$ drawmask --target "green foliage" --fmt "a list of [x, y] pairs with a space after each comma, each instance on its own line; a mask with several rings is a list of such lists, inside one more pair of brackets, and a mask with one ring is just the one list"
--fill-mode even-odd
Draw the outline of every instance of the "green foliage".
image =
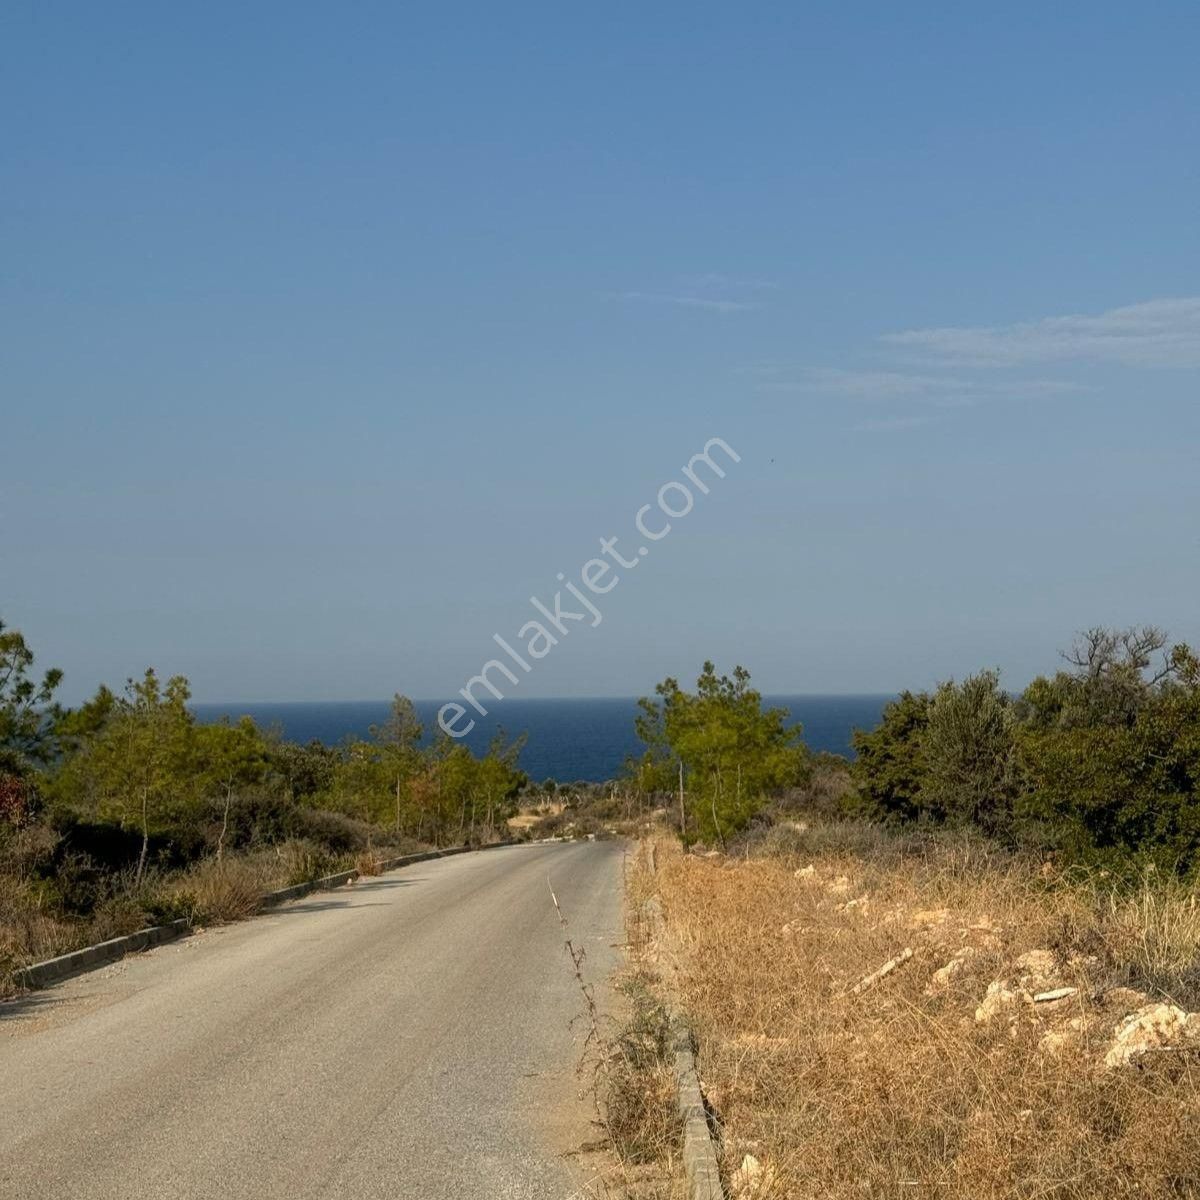
[[337, 749], [328, 746], [315, 739], [304, 745], [286, 741], [273, 732], [267, 736], [267, 752], [271, 771], [279, 780], [286, 796], [294, 803], [313, 802], [331, 789], [339, 757]]
[[958, 825], [972, 825], [991, 835], [1009, 836], [1012, 830], [1013, 806], [1021, 784], [1016, 754], [1015, 723], [1010, 698], [1000, 689], [998, 671], [983, 671], [957, 684], [951, 681], [938, 687], [929, 705], [928, 722], [920, 740], [925, 772], [920, 791], [920, 809], [935, 819]]
[[1016, 719], [1010, 697], [1000, 688], [997, 672], [985, 671], [959, 682], [942, 683], [933, 694], [906, 692], [885, 707], [880, 726], [871, 732], [857, 731], [852, 738], [857, 757], [852, 769], [858, 788], [858, 805], [870, 816], [894, 822], [918, 821], [976, 826], [993, 835], [1012, 836], [1014, 806], [1020, 793], [1020, 773], [1016, 743]]
[[346, 744], [333, 766], [329, 786], [320, 799], [330, 807], [379, 826], [390, 826], [396, 833], [440, 843], [493, 835], [515, 810], [515, 799], [528, 780], [516, 765], [525, 738], [508, 743], [502, 731], [495, 736], [487, 754], [477, 759], [465, 744], [442, 735], [431, 747], [422, 746], [423, 730], [410, 699], [396, 695], [388, 721], [371, 729], [370, 741], [353, 740]]
[[70, 726], [76, 750], [65, 762], [52, 783], [57, 798], [97, 817], [116, 821], [123, 828], [138, 827], [143, 839], [137, 870], [138, 883], [144, 871], [151, 833], [178, 822], [203, 791], [196, 753], [195, 722], [187, 704], [190, 695], [186, 680], [176, 675], [163, 687], [151, 668], [140, 681], [129, 681], [123, 697], [115, 699], [104, 689], [91, 704], [86, 721]]
[[434, 743], [430, 783], [437, 805], [437, 814], [441, 822], [439, 838], [449, 834], [452, 840], [474, 840], [481, 827], [489, 833], [515, 812], [517, 799], [529, 780], [516, 766], [525, 736], [508, 743], [503, 730], [498, 730], [490, 745], [488, 754], [482, 759], [476, 759], [464, 744], [443, 736]]
[[[1024, 696], [1025, 725], [1020, 731], [1020, 754], [1030, 785], [1022, 807], [1026, 823], [1043, 841], [1077, 857], [1117, 863], [1132, 856], [1186, 872], [1200, 864], [1200, 671], [1192, 651], [1180, 644], [1165, 652], [1165, 641], [1157, 631], [1121, 632], [1100, 637], [1092, 630], [1068, 657], [1076, 671], [1034, 681]], [[1144, 648], [1150, 641], [1165, 654], [1160, 665], [1153, 669]]]
[[8, 628], [0, 619], [0, 775], [23, 776], [49, 761], [55, 752], [54, 727], [60, 713], [52, 698], [62, 679], [62, 672], [57, 669], [46, 670], [40, 682], [29, 675], [35, 658], [20, 632]]
[[264, 782], [269, 768], [267, 747], [254, 721], [248, 717], [244, 717], [234, 725], [227, 721], [195, 727], [192, 733], [198, 787], [205, 796], [219, 796], [222, 806], [222, 819], [216, 847], [217, 859], [222, 859], [233, 805], [236, 799]]
[[1034, 680], [1015, 702], [1003, 692], [993, 671], [939, 687], [933, 697], [906, 694], [887, 708], [878, 729], [854, 736], [858, 759], [853, 767], [861, 803], [871, 815], [902, 821], [961, 824], [1047, 852], [1121, 867], [1135, 860], [1150, 860], [1181, 873], [1200, 869], [1200, 664], [1187, 645], [1170, 646], [1161, 630], [1151, 627], [1121, 630], [1089, 629], [1064, 656], [1067, 669]]
[[921, 813], [921, 788], [926, 772], [922, 739], [928, 724], [931, 699], [928, 694], [905, 691], [894, 701], [885, 706], [880, 725], [871, 731], [855, 730], [851, 741], [856, 754], [852, 770], [858, 789], [858, 800], [867, 816], [893, 822], [914, 821]]
[[371, 733], [376, 743], [379, 769], [392, 797], [392, 817], [396, 831], [400, 831], [407, 817], [413, 813], [415, 797], [411, 782], [419, 777], [422, 763], [421, 742], [424, 730], [411, 700], [396, 693], [388, 720], [381, 726], [372, 728]]
[[1071, 669], [1034, 680], [1022, 697], [1021, 710], [1025, 723], [1038, 728], [1122, 728], [1131, 726], [1142, 711], [1156, 700], [1162, 685], [1185, 675], [1191, 653], [1184, 644], [1167, 651], [1167, 637], [1160, 629], [1150, 626], [1137, 629], [1111, 630], [1097, 627], [1084, 632], [1063, 656]]
[[807, 759], [798, 728], [788, 728], [785, 708], [763, 709], [761, 695], [750, 687], [750, 673], [738, 665], [731, 676], [717, 676], [713, 663], [705, 662], [694, 693], [682, 690], [674, 678], [668, 678], [655, 687], [658, 700], [640, 698], [636, 729], [648, 752], [635, 765], [644, 786], [667, 792], [680, 763], [684, 774], [684, 840], [722, 841], [745, 825], [769, 795], [802, 779]]

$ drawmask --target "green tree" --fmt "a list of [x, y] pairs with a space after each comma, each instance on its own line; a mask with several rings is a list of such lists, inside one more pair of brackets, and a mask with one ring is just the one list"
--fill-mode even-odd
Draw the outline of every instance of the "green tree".
[[801, 781], [807, 761], [799, 727], [787, 727], [788, 712], [780, 708], [763, 708], [761, 695], [750, 686], [750, 673], [738, 665], [731, 676], [718, 676], [712, 663], [705, 662], [694, 693], [683, 690], [675, 679], [667, 678], [656, 687], [657, 700], [641, 698], [635, 728], [649, 750], [643, 766], [665, 782], [671, 764], [682, 765], [684, 804], [680, 832], [684, 840], [721, 840], [744, 826], [761, 805], [766, 795]]
[[412, 701], [398, 693], [394, 695], [388, 720], [379, 726], [372, 726], [370, 732], [378, 747], [380, 768], [388, 780], [394, 801], [393, 814], [394, 829], [400, 833], [405, 812], [415, 817], [412, 781], [420, 774], [422, 760], [421, 746], [424, 730]]
[[1067, 656], [1073, 669], [1033, 681], [1020, 702], [1025, 722], [1019, 733], [1019, 753], [1030, 786], [1022, 804], [1024, 823], [1040, 845], [1062, 850], [1072, 857], [1102, 860], [1116, 866], [1131, 858], [1150, 858], [1171, 869], [1189, 871], [1200, 865], [1200, 665], [1186, 644], [1167, 648], [1166, 638], [1156, 630], [1088, 631]]
[[194, 732], [196, 763], [199, 785], [206, 795], [215, 795], [222, 803], [222, 819], [216, 847], [216, 858], [222, 860], [229, 826], [230, 813], [235, 800], [249, 789], [262, 784], [266, 777], [269, 765], [267, 746], [253, 719], [245, 715], [234, 725], [226, 719], [212, 724], [197, 726]]
[[440, 845], [457, 823], [456, 841], [461, 842], [466, 834], [469, 819], [473, 818], [476, 797], [478, 793], [478, 777], [479, 763], [465, 744], [443, 734], [435, 741], [431, 761], [436, 782], [434, 811], [435, 843]]
[[1179, 678], [1191, 652], [1183, 644], [1169, 649], [1167, 635], [1155, 626], [1112, 630], [1098, 627], [1085, 631], [1063, 655], [1069, 667], [1050, 677], [1038, 677], [1027, 688], [1018, 707], [1024, 721], [1036, 728], [1128, 728], [1144, 708], [1153, 703], [1162, 687]]
[[341, 756], [336, 748], [327, 746], [315, 738], [303, 745], [284, 740], [276, 731], [270, 730], [265, 737], [272, 772], [281, 780], [286, 797], [294, 803], [306, 802], [313, 803], [330, 792], [333, 786], [335, 772]]
[[141, 832], [142, 840], [134, 884], [139, 887], [145, 871], [151, 833], [168, 832], [195, 801], [199, 792], [194, 733], [195, 721], [187, 705], [190, 695], [186, 679], [176, 675], [163, 686], [152, 668], [139, 681], [130, 680], [122, 697], [116, 698], [105, 689], [86, 707], [86, 717], [69, 723], [74, 747], [51, 783], [56, 796], [68, 803]]
[[925, 772], [920, 792], [920, 808], [935, 819], [973, 825], [992, 835], [1009, 835], [1012, 830], [1014, 804], [1020, 789], [1020, 774], [1016, 751], [1015, 718], [1010, 697], [1000, 688], [998, 672], [989, 670], [967, 677], [960, 685], [951, 681], [938, 686], [929, 705], [927, 726], [920, 740]]
[[487, 754], [479, 763], [476, 778], [477, 795], [481, 796], [486, 827], [489, 837], [495, 830], [498, 823], [505, 821], [516, 812], [518, 795], [528, 783], [528, 778], [518, 767], [518, 760], [526, 741], [525, 735], [521, 735], [511, 741], [507, 740], [504, 730], [500, 727], [493, 737]]
[[390, 777], [379, 748], [373, 741], [351, 740], [346, 744], [334, 770], [329, 802], [334, 809], [356, 816], [369, 825], [381, 825], [387, 822], [391, 809], [392, 795], [389, 783]]
[[62, 679], [62, 670], [48, 669], [39, 681], [30, 675], [35, 659], [21, 632], [8, 628], [0, 619], [0, 773], [22, 776], [50, 761], [55, 753], [55, 726], [62, 713], [52, 698]]
[[872, 818], [900, 822], [916, 820], [922, 811], [921, 791], [926, 774], [923, 740], [928, 724], [931, 699], [928, 694], [907, 691], [885, 706], [880, 724], [872, 731], [855, 730], [851, 738], [856, 757], [851, 769], [858, 791], [858, 800], [866, 815]]

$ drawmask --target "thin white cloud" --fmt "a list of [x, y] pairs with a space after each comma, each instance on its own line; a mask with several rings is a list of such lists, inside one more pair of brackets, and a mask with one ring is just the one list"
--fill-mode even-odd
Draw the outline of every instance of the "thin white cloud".
[[750, 291], [775, 290], [780, 286], [776, 281], [757, 278], [737, 278], [714, 272], [709, 272], [688, 278], [685, 282], [687, 286], [698, 290], [715, 289], [719, 290]]
[[836, 368], [809, 368], [798, 377], [790, 377], [777, 371], [762, 374], [761, 390], [818, 394], [873, 401], [900, 399], [917, 399], [944, 406], [973, 404], [982, 400], [1008, 396], [1012, 398], [1050, 396], [1083, 390], [1081, 385], [1073, 381], [1038, 379], [999, 382], [948, 375], [937, 375], [885, 370], [852, 370]]
[[880, 434], [884, 433], [901, 432], [921, 427], [929, 424], [932, 418], [927, 415], [913, 415], [885, 418], [864, 420], [851, 427], [851, 432]]
[[1200, 296], [1158, 300], [1112, 309], [1097, 315], [1068, 315], [1003, 326], [916, 329], [885, 335], [881, 340], [890, 345], [921, 352], [935, 361], [980, 367], [1008, 367], [1044, 362], [1072, 360], [1157, 368], [1186, 368], [1200, 366]]
[[620, 294], [621, 299], [633, 302], [645, 302], [688, 307], [722, 313], [732, 313], [752, 310], [762, 306], [752, 301], [688, 294], [672, 294], [650, 293], [639, 291], [628, 291]]
[[691, 308], [725, 314], [749, 311], [763, 307], [762, 293], [778, 286], [774, 282], [762, 279], [738, 278], [712, 272], [677, 279], [668, 289], [661, 291], [632, 290], [617, 294], [616, 298], [626, 302], [645, 303]]

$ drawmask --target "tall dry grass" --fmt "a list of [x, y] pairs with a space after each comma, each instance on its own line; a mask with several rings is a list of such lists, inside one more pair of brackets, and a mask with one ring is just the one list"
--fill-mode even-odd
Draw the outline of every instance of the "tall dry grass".
[[167, 892], [169, 899], [196, 925], [218, 924], [245, 919], [258, 912], [264, 891], [269, 887], [275, 874], [270, 857], [259, 854], [252, 856], [232, 856], [202, 860], [171, 883]]
[[[138, 883], [132, 871], [105, 876], [90, 911], [72, 911], [63, 901], [64, 878], [40, 870], [57, 837], [46, 826], [34, 826], [9, 832], [0, 843], [0, 999], [15, 993], [12, 975], [18, 968], [181, 916], [201, 926], [245, 919], [258, 911], [263, 893], [354, 866], [365, 874], [379, 873], [375, 855], [336, 854], [311, 841], [294, 839], [261, 849], [205, 858], [180, 871], [162, 872], [151, 868]], [[95, 875], [85, 859], [75, 864], [83, 875]]]
[[[1188, 1045], [1148, 1054], [1113, 1070], [1102, 1061], [1118, 1022], [1152, 996], [1196, 1007], [1200, 912], [1189, 888], [1149, 880], [1133, 895], [1105, 891], [1105, 880], [1070, 881], [970, 840], [895, 839], [870, 826], [797, 826], [777, 830], [747, 858], [685, 856], [672, 842], [660, 842], [653, 879], [643, 863], [633, 896], [658, 895], [678, 991], [700, 1037], [704, 1088], [724, 1126], [724, 1165], [737, 1192], [756, 1197], [939, 1197], [1079, 1200], [1101, 1196], [1174, 1197], [1200, 1195], [1200, 1059]], [[1028, 997], [1064, 987], [1077, 989], [1060, 1000], [1034, 1003]], [[740, 1173], [746, 1155], [758, 1163]]]

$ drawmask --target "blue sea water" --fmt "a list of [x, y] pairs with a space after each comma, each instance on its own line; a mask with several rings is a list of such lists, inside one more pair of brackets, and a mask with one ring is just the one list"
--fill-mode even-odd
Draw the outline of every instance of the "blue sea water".
[[[561, 781], [603, 781], [618, 774], [627, 755], [640, 753], [642, 747], [634, 732], [636, 700], [620, 698], [550, 699], [507, 699], [491, 707], [488, 718], [479, 718], [465, 741], [476, 752], [484, 751], [497, 728], [502, 726], [510, 737], [523, 732], [529, 736], [519, 764], [535, 780], [551, 778]], [[387, 720], [389, 701], [357, 702], [299, 702], [193, 705], [198, 718], [204, 722], [250, 715], [263, 729], [276, 725], [289, 740], [304, 743], [314, 739], [333, 746], [347, 736], [366, 737], [370, 726]], [[805, 742], [811, 749], [851, 756], [850, 737], [855, 728], [871, 728], [878, 724], [884, 705], [893, 697], [885, 695], [792, 695], [765, 697], [768, 703], [789, 709], [792, 724], [800, 723]], [[436, 728], [436, 714], [441, 702], [417, 701], [418, 711], [428, 731]]]

